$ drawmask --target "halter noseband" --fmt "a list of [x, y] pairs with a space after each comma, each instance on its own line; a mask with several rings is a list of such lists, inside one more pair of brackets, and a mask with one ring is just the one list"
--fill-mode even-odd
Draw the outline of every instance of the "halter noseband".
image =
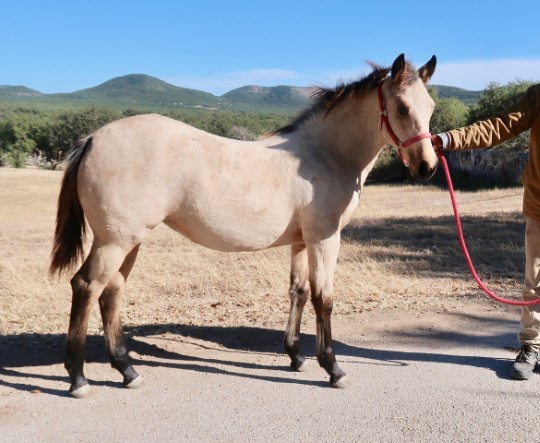
[[383, 126], [387, 127], [386, 128], [387, 132], [392, 140], [393, 144], [396, 146], [398, 154], [403, 163], [405, 163], [402, 156], [401, 150], [420, 140], [431, 137], [431, 133], [421, 133], [402, 142], [398, 139], [392, 128], [388, 119], [383, 97], [382, 88], [382, 80], [378, 85], [378, 99], [380, 111], [380, 127], [382, 132]]

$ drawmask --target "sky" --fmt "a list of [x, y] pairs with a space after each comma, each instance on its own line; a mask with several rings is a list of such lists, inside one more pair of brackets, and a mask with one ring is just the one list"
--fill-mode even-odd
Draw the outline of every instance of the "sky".
[[517, 80], [540, 81], [540, 2], [536, 0], [493, 1], [471, 0], [431, 1], [349, 0], [264, 1], [252, 0], [134, 0], [126, 1], [0, 0], [0, 85], [23, 85], [45, 93], [70, 92], [95, 86], [115, 77], [136, 73], [154, 76], [177, 86], [203, 90], [218, 95], [240, 86], [255, 85], [333, 86], [339, 81], [356, 80], [370, 71], [367, 60], [388, 67], [401, 52], [419, 68], [435, 54], [439, 62], [431, 83], [475, 90], [482, 90], [491, 82], [505, 83]]

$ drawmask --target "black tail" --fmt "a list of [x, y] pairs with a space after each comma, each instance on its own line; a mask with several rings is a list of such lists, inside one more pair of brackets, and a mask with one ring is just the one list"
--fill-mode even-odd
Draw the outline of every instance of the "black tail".
[[84, 212], [79, 202], [77, 183], [77, 175], [81, 161], [86, 151], [91, 147], [92, 141], [92, 137], [88, 137], [79, 141], [71, 150], [67, 156], [68, 165], [64, 175], [58, 201], [56, 224], [53, 247], [51, 257], [51, 262], [49, 270], [50, 274], [61, 273], [73, 267], [76, 263], [84, 254], [83, 245], [86, 229], [86, 224], [84, 216]]

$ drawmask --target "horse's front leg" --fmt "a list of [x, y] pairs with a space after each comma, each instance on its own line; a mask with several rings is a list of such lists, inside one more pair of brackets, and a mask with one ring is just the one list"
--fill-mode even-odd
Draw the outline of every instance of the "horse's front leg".
[[291, 369], [298, 371], [303, 371], [306, 367], [305, 357], [301, 355], [299, 343], [300, 341], [300, 332], [303, 310], [310, 292], [310, 288], [308, 278], [308, 262], [306, 248], [304, 244], [294, 244], [291, 248], [291, 262], [290, 285], [289, 291], [290, 299], [290, 311], [289, 318], [284, 340], [284, 347], [291, 360]]
[[311, 289], [312, 300], [316, 315], [316, 351], [318, 362], [330, 375], [330, 382], [333, 387], [343, 388], [347, 387], [349, 383], [345, 373], [337, 364], [332, 344], [331, 321], [331, 315], [333, 307], [333, 279], [340, 243], [340, 235], [339, 231], [331, 237], [321, 242], [308, 245], [309, 277]]

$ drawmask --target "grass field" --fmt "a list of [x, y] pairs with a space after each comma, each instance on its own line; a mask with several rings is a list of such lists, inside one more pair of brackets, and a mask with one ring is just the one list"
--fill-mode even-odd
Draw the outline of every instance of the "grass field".
[[[457, 242], [448, 191], [430, 186], [370, 186], [365, 189], [355, 216], [344, 232], [335, 281], [334, 314], [338, 316], [373, 310], [415, 310], [420, 316], [425, 310], [452, 309], [484, 296], [470, 277]], [[124, 324], [133, 326], [178, 324], [285, 326], [288, 312], [289, 248], [282, 248], [254, 253], [229, 254], [212, 251], [194, 244], [164, 226], [158, 226], [143, 244], [139, 258], [129, 279], [122, 310]], [[29, 169], [17, 170], [0, 168], [0, 334], [35, 333], [66, 333], [71, 297], [68, 279], [50, 280], [47, 273], [54, 224], [56, 200], [62, 176], [60, 172]], [[522, 188], [457, 194], [470, 253], [479, 273], [492, 289], [511, 297], [519, 296], [524, 265], [523, 248], [524, 221], [521, 214]], [[90, 332], [100, 332], [98, 308], [92, 314]], [[313, 322], [312, 308], [308, 308], [303, 322]]]

